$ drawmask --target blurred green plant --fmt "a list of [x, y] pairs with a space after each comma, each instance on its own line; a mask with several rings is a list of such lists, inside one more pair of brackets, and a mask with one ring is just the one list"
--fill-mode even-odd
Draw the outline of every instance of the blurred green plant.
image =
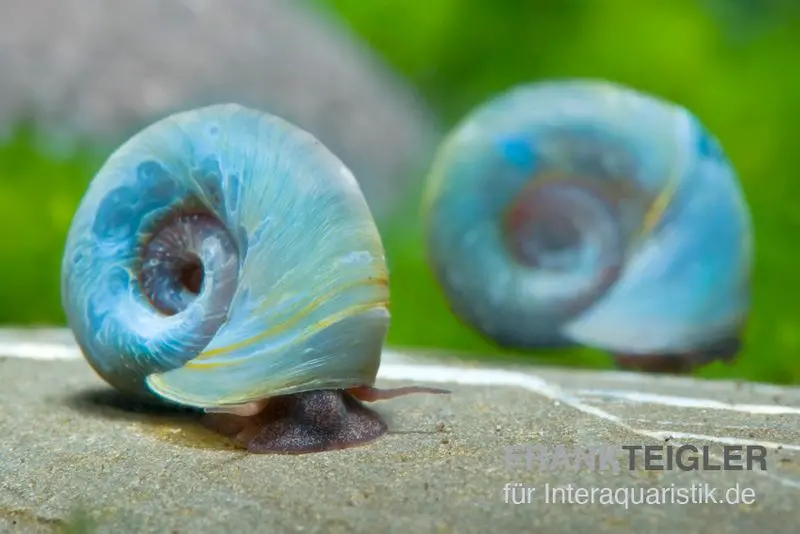
[[[755, 220], [757, 250], [753, 315], [747, 331], [745, 351], [735, 365], [714, 364], [702, 370], [700, 376], [800, 384], [800, 312], [791, 294], [798, 285], [790, 249], [800, 228], [800, 183], [793, 179], [800, 162], [794, 126], [800, 114], [800, 72], [795, 65], [800, 53], [800, 24], [794, 3], [777, 0], [755, 4], [737, 0], [616, 0], [602, 3], [585, 0], [429, 0], [425, 3], [351, 0], [316, 0], [340, 13], [373, 47], [416, 86], [450, 126], [491, 95], [520, 83], [555, 77], [592, 77], [610, 79], [666, 98], [688, 107], [717, 135], [740, 174]], [[0, 323], [54, 324], [64, 322], [59, 293], [59, 273], [64, 240], [72, 215], [89, 181], [101, 162], [83, 152], [64, 161], [42, 156], [28, 128], [22, 127], [0, 150], [0, 222], [7, 231], [0, 245], [2, 280], [0, 287]], [[497, 358], [524, 358], [561, 365], [608, 367], [611, 361], [602, 353], [590, 350], [570, 350], [519, 356], [498, 348], [463, 325], [450, 311], [426, 264], [416, 196], [403, 215], [381, 226], [391, 272], [393, 323], [388, 337], [391, 344], [432, 347]]]
[[88, 157], [88, 152], [74, 155], [67, 159], [58, 159], [43, 156], [32, 129], [26, 124], [20, 126], [10, 137], [10, 142], [0, 145], [0, 227], [7, 229], [0, 243], [0, 270], [3, 282], [0, 286], [0, 323], [27, 324], [44, 324], [63, 323], [65, 319], [60, 303], [60, 280], [61, 258], [68, 228], [81, 197], [98, 165], [96, 158]]

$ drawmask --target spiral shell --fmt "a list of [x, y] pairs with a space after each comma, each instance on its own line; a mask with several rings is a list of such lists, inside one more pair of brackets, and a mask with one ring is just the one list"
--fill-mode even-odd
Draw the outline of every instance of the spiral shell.
[[710, 350], [738, 339], [750, 307], [750, 282], [753, 248], [750, 214], [735, 173], [718, 142], [693, 115], [681, 107], [623, 86], [599, 80], [558, 80], [519, 86], [475, 109], [446, 137], [426, 186], [425, 211], [427, 248], [432, 268], [454, 312], [475, 329], [504, 346], [526, 348], [579, 344], [626, 354], [668, 354]]
[[234, 104], [204, 107], [171, 115], [137, 133], [110, 156], [92, 181], [74, 217], [67, 240], [62, 269], [62, 301], [71, 328], [90, 365], [109, 383], [127, 393], [150, 395], [189, 406], [210, 407], [242, 404], [275, 395], [373, 384], [389, 322], [388, 274], [382, 245], [374, 220], [351, 171], [313, 136], [282, 119]]

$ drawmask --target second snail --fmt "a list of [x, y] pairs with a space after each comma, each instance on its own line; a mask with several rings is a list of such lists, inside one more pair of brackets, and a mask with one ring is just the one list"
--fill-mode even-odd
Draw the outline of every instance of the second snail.
[[434, 273], [454, 313], [468, 325], [502, 346], [519, 349], [581, 345], [609, 351], [620, 368], [662, 372], [686, 372], [719, 359], [729, 361], [738, 354], [751, 302], [750, 288], [754, 246], [751, 216], [737, 176], [719, 142], [693, 114], [677, 104], [607, 81], [572, 79], [521, 85], [478, 106], [455, 127], [441, 146], [428, 181], [424, 209], [428, 256]]
[[78, 208], [69, 231], [62, 265], [62, 300], [70, 327], [88, 362], [103, 379], [125, 394], [202, 409], [206, 425], [232, 438], [239, 445], [256, 453], [304, 453], [350, 447], [372, 441], [388, 432], [383, 418], [362, 403], [410, 393], [445, 393], [437, 389], [413, 386], [383, 391], [373, 388], [390, 319], [388, 276], [382, 243], [372, 216], [354, 176], [340, 160], [308, 132], [270, 114], [232, 104], [211, 106], [173, 114], [140, 131], [114, 152], [93, 179]]

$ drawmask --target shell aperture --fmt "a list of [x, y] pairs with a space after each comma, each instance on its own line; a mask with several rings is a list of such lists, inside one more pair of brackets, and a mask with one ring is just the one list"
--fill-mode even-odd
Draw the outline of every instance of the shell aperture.
[[424, 208], [429, 261], [452, 309], [466, 323], [503, 346], [518, 348], [549, 347], [577, 344], [629, 355], [683, 354], [713, 350], [739, 338], [749, 310], [753, 244], [750, 214], [735, 172], [716, 139], [695, 116], [682, 107], [623, 86], [604, 81], [575, 79], [542, 82], [519, 86], [478, 106], [455, 127], [442, 144], [428, 180]]
[[241, 404], [272, 396], [330, 388], [347, 388], [373, 384], [389, 322], [388, 274], [382, 244], [374, 220], [351, 171], [310, 134], [278, 117], [231, 103], [178, 112], [143, 129], [118, 148], [107, 160], [91, 182], [70, 226], [62, 268], [62, 300], [69, 324], [90, 365], [109, 383], [128, 393], [155, 395], [183, 405], [210, 407]]

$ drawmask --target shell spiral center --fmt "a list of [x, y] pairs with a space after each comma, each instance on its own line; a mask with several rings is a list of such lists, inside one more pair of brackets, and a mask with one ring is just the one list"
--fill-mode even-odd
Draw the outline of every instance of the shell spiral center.
[[519, 265], [536, 273], [534, 277], [548, 286], [539, 294], [543, 296], [548, 294], [557, 301], [569, 303], [569, 307], [583, 308], [614, 283], [625, 261], [625, 235], [621, 228], [613, 199], [604, 193], [601, 187], [592, 186], [589, 181], [577, 179], [561, 178], [557, 180], [536, 180], [524, 188], [507, 210], [503, 223], [503, 233], [507, 249], [512, 257]]
[[180, 214], [161, 224], [144, 246], [140, 279], [143, 292], [153, 306], [166, 315], [174, 315], [186, 309], [201, 293], [206, 287], [215, 294], [215, 300], [224, 307], [229, 305], [235, 291], [238, 272], [238, 254], [235, 244], [224, 225], [215, 217], [205, 214]]

